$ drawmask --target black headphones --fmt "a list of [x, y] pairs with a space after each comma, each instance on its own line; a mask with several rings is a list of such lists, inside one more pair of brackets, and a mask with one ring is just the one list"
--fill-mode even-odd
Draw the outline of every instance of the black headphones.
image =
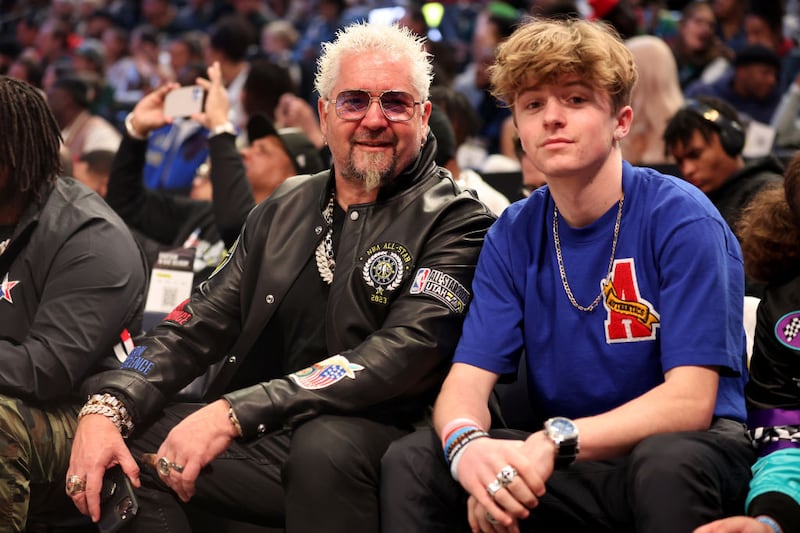
[[713, 124], [718, 131], [721, 145], [727, 154], [733, 157], [740, 155], [744, 147], [745, 141], [745, 131], [740, 123], [725, 116], [715, 109], [699, 101], [690, 99], [686, 101], [684, 108], [693, 112], [705, 120]]

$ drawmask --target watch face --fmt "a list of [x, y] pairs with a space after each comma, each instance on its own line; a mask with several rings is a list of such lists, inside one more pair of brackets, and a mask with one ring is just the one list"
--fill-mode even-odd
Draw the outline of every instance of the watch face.
[[578, 433], [577, 426], [569, 419], [562, 417], [556, 417], [550, 419], [547, 421], [548, 431], [553, 437], [563, 441], [564, 440], [576, 437]]

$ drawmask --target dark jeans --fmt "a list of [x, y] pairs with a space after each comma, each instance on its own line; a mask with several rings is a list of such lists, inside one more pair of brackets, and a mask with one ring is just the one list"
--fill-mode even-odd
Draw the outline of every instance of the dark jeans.
[[[236, 442], [202, 470], [196, 484], [196, 493], [189, 505], [200, 505], [207, 511], [237, 520], [275, 527], [285, 527], [287, 532], [352, 532], [356, 523], [359, 531], [379, 533], [379, 469], [381, 457], [392, 441], [406, 434], [408, 430], [361, 418], [325, 415], [310, 420], [292, 431], [282, 430], [245, 443]], [[156, 531], [191, 532], [184, 506], [170, 489], [164, 485], [152, 467], [142, 465], [142, 487], [137, 492], [140, 508], [128, 531], [152, 532]], [[169, 430], [189, 414], [202, 406], [197, 404], [176, 404], [167, 408], [161, 418], [129, 443], [135, 458], [144, 452], [155, 452], [166, 437]]]
[[[521, 531], [550, 532], [596, 532], [689, 533], [699, 526], [714, 519], [742, 512], [755, 454], [742, 424], [720, 418], [709, 431], [662, 434], [645, 439], [626, 457], [608, 461], [579, 462], [564, 470], [554, 472], [546, 484], [547, 492], [529, 518], [520, 523]], [[430, 429], [416, 432], [392, 444], [382, 460], [381, 507], [383, 533], [422, 531], [428, 533], [469, 531], [466, 519], [466, 492], [451, 478], [437, 435]], [[492, 430], [491, 437], [525, 439], [530, 433], [513, 430]]]

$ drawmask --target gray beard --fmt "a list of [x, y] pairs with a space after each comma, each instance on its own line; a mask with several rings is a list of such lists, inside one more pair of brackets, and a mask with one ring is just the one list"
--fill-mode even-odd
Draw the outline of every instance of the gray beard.
[[380, 163], [383, 157], [382, 155], [377, 155], [369, 158], [375, 161], [367, 161], [368, 168], [364, 170], [355, 168], [351, 161], [347, 173], [351, 181], [362, 184], [368, 193], [392, 181], [394, 177], [394, 172], [396, 165], [396, 157], [393, 157], [391, 163], [387, 169], [383, 172], [379, 170], [374, 166], [370, 165], [371, 162]]

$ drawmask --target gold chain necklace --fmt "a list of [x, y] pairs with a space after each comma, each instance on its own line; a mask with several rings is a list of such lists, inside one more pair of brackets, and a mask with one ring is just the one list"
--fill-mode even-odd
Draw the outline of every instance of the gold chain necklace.
[[[588, 306], [582, 306], [576, 301], [568, 282], [563, 260], [558, 229], [558, 209], [554, 204], [553, 233], [556, 253], [561, 281], [567, 296], [572, 305], [580, 311], [589, 312], [593, 311], [599, 304], [603, 295], [602, 289], [592, 303]], [[610, 260], [605, 280], [609, 280], [611, 275], [619, 233], [624, 201], [624, 191], [619, 201], [615, 225]]]

